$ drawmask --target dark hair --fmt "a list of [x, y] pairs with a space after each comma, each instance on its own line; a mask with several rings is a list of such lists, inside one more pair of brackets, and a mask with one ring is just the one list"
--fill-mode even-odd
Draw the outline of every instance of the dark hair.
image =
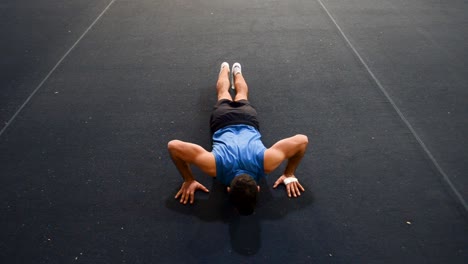
[[230, 198], [233, 204], [241, 215], [248, 215], [252, 214], [256, 205], [257, 201], [258, 189], [256, 181], [248, 174], [242, 174], [235, 177], [232, 181], [230, 187]]

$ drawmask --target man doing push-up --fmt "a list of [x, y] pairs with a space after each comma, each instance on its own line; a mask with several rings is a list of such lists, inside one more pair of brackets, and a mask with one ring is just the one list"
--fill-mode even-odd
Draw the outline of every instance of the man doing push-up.
[[[180, 203], [194, 202], [194, 192], [199, 189], [208, 193], [207, 188], [194, 179], [190, 166], [193, 164], [210, 176], [215, 177], [222, 183], [226, 185], [232, 202], [240, 214], [247, 215], [253, 213], [260, 188], [257, 184], [260, 178], [276, 169], [286, 159], [287, 164], [284, 172], [273, 185], [273, 188], [285, 183], [288, 197], [299, 197], [304, 190], [295, 176], [295, 171], [305, 153], [308, 143], [308, 138], [304, 135], [297, 135], [279, 141], [268, 149], [263, 145], [259, 131], [259, 123], [257, 119], [257, 112], [248, 100], [248, 87], [242, 73], [240, 63], [235, 63], [230, 71], [228, 62], [222, 62], [217, 83], [217, 102], [211, 115], [210, 122], [213, 144], [211, 152], [196, 144], [177, 140], [173, 140], [168, 143], [168, 149], [174, 163], [184, 180], [182, 185], [175, 198], [180, 198]], [[233, 76], [236, 93], [234, 100], [229, 93], [231, 71]]]

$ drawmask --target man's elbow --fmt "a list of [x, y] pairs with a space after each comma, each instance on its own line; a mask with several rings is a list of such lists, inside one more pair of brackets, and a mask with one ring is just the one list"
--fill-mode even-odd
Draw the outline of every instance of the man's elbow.
[[183, 141], [177, 140], [172, 140], [168, 142], [168, 151], [172, 154], [176, 154], [180, 149], [182, 142]]
[[305, 150], [307, 147], [309, 140], [308, 142], [308, 138], [307, 136], [302, 134], [299, 134], [295, 136], [297, 144], [298, 144], [301, 149]]

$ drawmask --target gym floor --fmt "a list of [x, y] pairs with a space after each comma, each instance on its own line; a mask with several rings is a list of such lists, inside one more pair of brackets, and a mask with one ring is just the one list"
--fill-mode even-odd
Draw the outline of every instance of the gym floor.
[[[1, 60], [0, 137], [0, 263], [466, 263], [468, 255], [468, 2], [461, 0], [440, 1], [426, 0], [257, 0], [253, 1], [201, 0], [4, 0], [0, 5]], [[268, 147], [278, 140], [299, 133], [309, 136], [309, 148], [296, 174], [307, 191], [298, 199], [287, 198], [284, 187], [272, 190], [273, 181], [282, 173], [280, 168], [262, 181], [259, 205], [254, 216], [242, 217], [234, 214], [223, 185], [194, 169], [197, 179], [211, 190], [209, 194], [198, 192], [194, 206], [183, 206], [173, 197], [183, 181], [167, 153], [167, 142], [176, 139], [198, 143], [210, 151], [209, 116], [216, 99], [215, 86], [220, 64], [224, 61], [241, 63], [250, 90], [249, 99], [258, 110], [264, 144]]]

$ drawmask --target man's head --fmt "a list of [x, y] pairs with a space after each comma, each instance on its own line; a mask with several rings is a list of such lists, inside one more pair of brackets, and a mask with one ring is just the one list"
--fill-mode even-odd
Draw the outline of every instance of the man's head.
[[241, 215], [248, 215], [252, 214], [256, 205], [258, 193], [260, 189], [256, 182], [250, 175], [246, 174], [242, 174], [235, 177], [228, 188], [228, 192], [230, 193], [230, 199]]

